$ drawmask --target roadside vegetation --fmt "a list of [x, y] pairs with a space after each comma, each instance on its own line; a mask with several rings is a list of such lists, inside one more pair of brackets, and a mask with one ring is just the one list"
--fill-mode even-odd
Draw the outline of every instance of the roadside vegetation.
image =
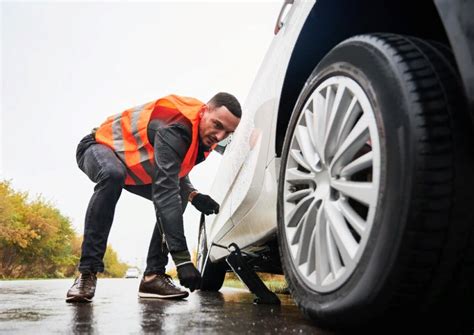
[[[266, 273], [257, 273], [261, 280], [263, 281], [270, 291], [280, 294], [289, 294], [287, 283], [283, 275], [279, 275]], [[233, 272], [228, 272], [225, 277], [224, 286], [228, 287], [239, 288], [247, 288]]]
[[[37, 278], [56, 278], [73, 277], [76, 273], [82, 240], [82, 236], [78, 235], [72, 227], [70, 219], [62, 214], [49, 202], [39, 196], [30, 201], [28, 192], [20, 192], [13, 189], [9, 181], [0, 181], [0, 279]], [[119, 261], [117, 254], [109, 244], [104, 259], [106, 271], [102, 276], [106, 277], [123, 277], [128, 265]]]

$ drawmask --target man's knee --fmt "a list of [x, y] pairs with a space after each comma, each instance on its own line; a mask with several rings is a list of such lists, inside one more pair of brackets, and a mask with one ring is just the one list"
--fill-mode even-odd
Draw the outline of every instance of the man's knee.
[[78, 165], [92, 181], [98, 184], [105, 185], [112, 185], [123, 186], [125, 182], [127, 171], [124, 165], [116, 156], [110, 148], [100, 144], [96, 144], [90, 146], [84, 153], [82, 159], [82, 165]]
[[100, 182], [110, 185], [119, 187], [123, 187], [125, 183], [126, 176], [126, 172], [125, 169], [122, 169], [118, 167], [113, 167], [107, 166], [101, 171], [100, 178]]

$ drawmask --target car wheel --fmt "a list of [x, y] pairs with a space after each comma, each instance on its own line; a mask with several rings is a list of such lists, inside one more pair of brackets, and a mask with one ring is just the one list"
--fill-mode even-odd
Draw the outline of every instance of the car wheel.
[[473, 175], [472, 129], [458, 74], [451, 61], [449, 48], [416, 38], [390, 34], [373, 34], [354, 37], [341, 43], [325, 56], [312, 73], [299, 96], [288, 127], [282, 151], [278, 198], [278, 235], [283, 268], [292, 294], [297, 304], [307, 316], [324, 326], [341, 327], [361, 325], [371, 321], [405, 317], [456, 316], [473, 309], [474, 252], [472, 203]]
[[219, 291], [223, 284], [225, 278], [226, 270], [226, 264], [222, 262], [217, 263], [213, 263], [209, 260], [208, 255], [207, 241], [204, 217], [201, 215], [201, 219], [198, 242], [197, 267], [202, 276], [202, 280], [200, 289], [204, 291]]

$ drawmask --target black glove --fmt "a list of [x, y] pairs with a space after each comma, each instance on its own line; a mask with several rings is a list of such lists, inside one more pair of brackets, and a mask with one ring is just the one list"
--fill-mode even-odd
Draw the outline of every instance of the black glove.
[[219, 204], [213, 200], [210, 196], [204, 194], [198, 193], [193, 197], [193, 198], [191, 202], [198, 210], [206, 215], [213, 214], [211, 213], [218, 214], [219, 210]]
[[181, 285], [187, 288], [188, 287], [192, 293], [195, 289], [199, 289], [201, 285], [201, 276], [199, 272], [191, 262], [187, 262], [177, 266], [177, 271], [179, 280]]

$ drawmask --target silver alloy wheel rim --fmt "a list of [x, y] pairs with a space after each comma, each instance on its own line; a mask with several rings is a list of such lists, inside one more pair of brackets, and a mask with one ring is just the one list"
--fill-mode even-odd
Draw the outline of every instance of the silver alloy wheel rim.
[[372, 107], [366, 94], [357, 82], [346, 76], [335, 76], [327, 79], [315, 89], [305, 104], [296, 124], [292, 137], [285, 169], [284, 192], [284, 226], [287, 244], [289, 248], [292, 262], [298, 274], [311, 289], [321, 293], [333, 291], [342, 286], [354, 271], [364, 251], [373, 224], [379, 191], [380, 167], [380, 147], [378, 130]]

